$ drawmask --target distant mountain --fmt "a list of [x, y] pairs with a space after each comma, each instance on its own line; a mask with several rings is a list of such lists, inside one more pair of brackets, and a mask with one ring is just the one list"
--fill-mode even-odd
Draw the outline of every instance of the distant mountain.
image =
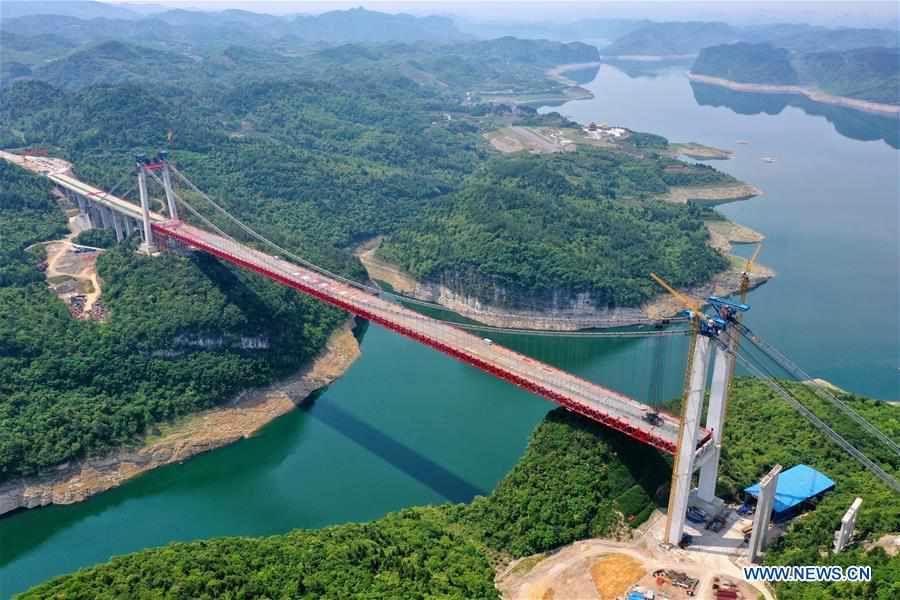
[[599, 60], [600, 56], [596, 47], [579, 42], [566, 43], [544, 40], [525, 40], [512, 37], [504, 37], [498, 39], [474, 42], [468, 44], [474, 53], [479, 54], [484, 58], [547, 66], [552, 66], [564, 64], [594, 62]]
[[736, 43], [703, 49], [692, 67], [692, 73], [717, 77], [745, 83], [812, 86], [834, 95], [890, 104], [900, 104], [900, 48], [873, 47], [821, 52], [798, 52], [765, 44]]
[[794, 85], [799, 84], [799, 77], [795, 68], [791, 63], [791, 53], [787, 49], [774, 47], [770, 44], [737, 43], [733, 44], [712, 46], [701, 50], [692, 68], [693, 73], [712, 76], [748, 83]]
[[419, 41], [447, 42], [467, 38], [449, 18], [433, 16], [419, 17], [406, 14], [390, 14], [371, 11], [361, 8], [355, 8], [350, 10], [334, 11], [312, 16], [299, 16], [294, 20], [292, 29], [294, 34], [305, 40], [326, 42], [335, 44], [346, 43], [372, 43], [398, 41], [408, 42]]
[[761, 25], [740, 30], [744, 41], [753, 42], [768, 42], [775, 46], [803, 52], [809, 52], [874, 47], [900, 47], [900, 31], [893, 29], [826, 28], [801, 25]]
[[203, 12], [187, 10], [169, 10], [135, 18], [122, 18], [105, 15], [87, 19], [65, 14], [28, 14], [0, 20], [0, 30], [14, 35], [30, 37], [33, 44], [27, 49], [28, 55], [3, 59], [30, 63], [60, 56], [59, 49], [43, 43], [34, 36], [56, 35], [63, 43], [76, 46], [116, 40], [181, 51], [187, 46], [203, 50], [221, 50], [234, 45], [262, 48], [312, 46], [335, 46], [348, 43], [427, 42], [443, 43], [471, 39], [456, 28], [451, 20], [441, 17], [418, 17], [402, 14], [389, 14], [357, 9], [334, 11], [315, 16], [283, 17], [238, 10]]
[[663, 23], [651, 23], [624, 35], [608, 46], [601, 48], [601, 54], [612, 56], [641, 55], [666, 56], [695, 54], [705, 47], [739, 41], [741, 37], [738, 31], [726, 23], [716, 22], [667, 22]]
[[808, 53], [798, 56], [795, 61], [802, 80], [808, 82], [832, 94], [891, 104], [900, 105], [900, 49], [875, 47], [838, 51]]
[[31, 15], [55, 15], [70, 16], [85, 19], [99, 18], [132, 19], [140, 18], [141, 14], [123, 6], [101, 2], [97, 2], [86, 0], [3, 0], [0, 4], [0, 19], [9, 19]]
[[194, 64], [190, 59], [181, 55], [143, 47], [118, 41], [108, 41], [75, 52], [65, 57], [37, 67], [32, 67], [32, 73], [34, 77], [58, 87], [78, 88], [98, 84], [115, 84], [129, 82], [159, 81], [177, 77], [178, 73]]
[[548, 22], [518, 22], [514, 21], [492, 22], [478, 22], [457, 18], [456, 23], [462, 32], [486, 39], [510, 36], [529, 39], [545, 39], [559, 41], [572, 41], [576, 40], [590, 42], [601, 40], [613, 41], [652, 22], [645, 20], [615, 19], [582, 19], [568, 23]]

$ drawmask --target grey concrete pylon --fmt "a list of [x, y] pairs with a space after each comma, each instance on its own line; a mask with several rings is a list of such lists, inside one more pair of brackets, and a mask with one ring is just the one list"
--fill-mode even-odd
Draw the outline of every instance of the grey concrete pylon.
[[854, 532], [856, 519], [862, 502], [862, 498], [857, 497], [845, 513], [841, 521], [841, 526], [839, 530], [835, 532], [834, 551], [836, 553], [842, 552], [850, 541]]
[[735, 361], [733, 352], [736, 344], [736, 332], [731, 328], [719, 334], [727, 338], [721, 341], [727, 346], [716, 344], [712, 380], [710, 386], [709, 402], [705, 424], [707, 429], [711, 430], [713, 447], [711, 457], [700, 467], [697, 495], [701, 500], [708, 502], [714, 502], [721, 453], [726, 410], [729, 396], [731, 379]]
[[761, 551], [765, 549], [772, 509], [773, 509], [778, 477], [782, 469], [782, 465], [775, 465], [768, 474], [760, 480], [760, 490], [753, 522], [753, 527], [749, 544], [749, 561], [755, 563], [759, 561]]
[[691, 488], [697, 439], [709, 365], [710, 338], [703, 335], [697, 335], [694, 342], [687, 387], [685, 391], [671, 486], [667, 517], [665, 541], [675, 546], [681, 542]]
[[169, 217], [173, 220], [178, 220], [178, 215], [175, 196], [172, 186], [169, 166], [167, 160], [163, 160], [162, 179], [168, 206]]
[[154, 243], [149, 214], [149, 202], [146, 179], [146, 175], [144, 165], [139, 163], [138, 166], [138, 184], [142, 213], [144, 240], [143, 251], [148, 254], [155, 252], [156, 248]]

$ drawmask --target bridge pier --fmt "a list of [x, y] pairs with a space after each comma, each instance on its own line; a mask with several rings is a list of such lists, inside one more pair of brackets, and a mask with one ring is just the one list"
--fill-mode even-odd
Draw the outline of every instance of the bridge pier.
[[682, 404], [682, 412], [671, 485], [665, 533], [665, 542], [677, 546], [681, 541], [691, 489], [698, 432], [700, 428], [700, 420], [705, 393], [708, 371], [711, 339], [704, 335], [696, 335], [693, 343], [690, 358], [690, 370]]
[[163, 166], [162, 171], [162, 179], [168, 207], [169, 217], [173, 220], [178, 220], [178, 215], [174, 191], [172, 187], [170, 171], [167, 156], [161, 152], [162, 162]]
[[778, 477], [782, 469], [782, 465], [775, 465], [770, 472], [760, 480], [760, 488], [753, 523], [753, 527], [749, 544], [748, 556], [751, 563], [758, 563], [761, 551], [766, 547], [771, 514], [773, 509]]
[[147, 188], [145, 166], [143, 162], [138, 161], [138, 185], [141, 205], [143, 225], [143, 235], [144, 243], [141, 249], [148, 255], [153, 253], [157, 250], [154, 243], [149, 214], [149, 200]]
[[113, 225], [113, 217], [111, 209], [101, 205], [97, 206], [100, 214], [102, 229], [110, 229]]
[[732, 329], [727, 329], [720, 334], [728, 339], [722, 340], [727, 346], [716, 345], [712, 379], [710, 387], [709, 403], [705, 423], [707, 429], [711, 430], [713, 447], [709, 459], [701, 465], [697, 493], [698, 498], [708, 503], [714, 503], [718, 500], [715, 495], [717, 479], [721, 454], [725, 416], [734, 366], [734, 354], [737, 332]]
[[117, 242], [122, 242], [124, 239], [123, 225], [122, 221], [125, 219], [116, 213], [112, 214], [113, 221], [113, 225], [115, 230], [116, 238]]

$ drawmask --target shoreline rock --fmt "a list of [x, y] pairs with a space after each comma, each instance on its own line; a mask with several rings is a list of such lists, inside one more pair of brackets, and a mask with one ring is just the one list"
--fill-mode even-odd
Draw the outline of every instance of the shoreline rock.
[[244, 391], [226, 404], [191, 415], [173, 424], [160, 425], [161, 433], [146, 436], [142, 447], [122, 448], [102, 456], [87, 458], [62, 464], [40, 475], [13, 480], [0, 485], [0, 515], [22, 508], [32, 508], [53, 504], [71, 504], [115, 487], [138, 475], [161, 466], [184, 461], [198, 454], [225, 446], [251, 436], [273, 420], [295, 409], [298, 404], [315, 391], [332, 383], [346, 371], [360, 354], [359, 346], [353, 334], [353, 321], [352, 317], [333, 333], [322, 352], [292, 375], [267, 387]]
[[[399, 294], [418, 300], [437, 303], [462, 316], [490, 326], [517, 329], [529, 329], [545, 331], [575, 331], [583, 329], [621, 327], [645, 323], [647, 319], [665, 319], [684, 309], [668, 296], [660, 296], [638, 307], [616, 308], [598, 307], [592, 304], [589, 298], [579, 296], [577, 304], [570, 308], [545, 311], [509, 310], [485, 304], [479, 299], [458, 294], [442, 283], [420, 282], [396, 266], [375, 255], [382, 238], [378, 237], [361, 244], [354, 253], [366, 269], [370, 279], [387, 283]], [[726, 296], [739, 291], [743, 262], [733, 259], [731, 267], [716, 275], [706, 284], [685, 291], [695, 297], [706, 297], [712, 295]], [[761, 240], [764, 236], [745, 227], [736, 225], [730, 229], [719, 229], [714, 236], [719, 249], [730, 249], [730, 243], [750, 243]], [[756, 265], [750, 281], [751, 288], [761, 285], [774, 276], [774, 271], [761, 265]]]
[[736, 91], [759, 93], [776, 93], [802, 95], [815, 102], [835, 105], [870, 113], [892, 116], [900, 116], [900, 105], [887, 104], [839, 96], [835, 96], [810, 87], [791, 85], [759, 84], [743, 83], [721, 78], [697, 74], [690, 72], [686, 76], [691, 80], [701, 83], [723, 87]]

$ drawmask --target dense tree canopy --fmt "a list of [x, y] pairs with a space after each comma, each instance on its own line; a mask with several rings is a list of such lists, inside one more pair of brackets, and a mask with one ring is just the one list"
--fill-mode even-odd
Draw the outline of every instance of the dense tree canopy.
[[[240, 389], [262, 384], [296, 367], [323, 347], [330, 331], [341, 319], [339, 312], [254, 276], [233, 270], [206, 256], [184, 258], [171, 254], [150, 258], [136, 254], [132, 243], [121, 245], [99, 257], [97, 265], [103, 284], [103, 300], [111, 314], [107, 323], [75, 321], [63, 303], [50, 294], [35, 264], [39, 258], [21, 249], [29, 243], [62, 233], [62, 214], [50, 198], [49, 186], [42, 180], [4, 162], [0, 164], [3, 276], [0, 286], [0, 404], [0, 480], [33, 473], [61, 462], [135, 441], [149, 426], [220, 403]], [[242, 336], [267, 340], [268, 349], [240, 351]], [[221, 343], [207, 349], [196, 344], [197, 338], [217, 338]]]
[[[656, 451], [560, 408], [550, 412], [533, 434], [523, 458], [488, 497], [476, 498], [472, 503], [400, 511], [368, 524], [351, 524], [260, 539], [232, 538], [173, 545], [116, 558], [111, 562], [56, 579], [32, 590], [24, 598], [139, 597], [166, 594], [174, 598], [260, 596], [276, 597], [367, 598], [427, 597], [496, 598], [491, 562], [545, 551], [591, 536], [611, 536], [621, 528], [641, 523], [655, 507], [665, 506], [671, 462]], [[767, 564], [867, 564], [873, 566], [873, 582], [860, 584], [778, 584], [778, 596], [790, 600], [854, 598], [885, 600], [898, 596], [900, 556], [889, 557], [881, 548], [866, 552], [864, 542], [900, 529], [900, 498], [867, 472], [861, 472], [852, 458], [820, 436], [806, 421], [754, 379], [738, 379], [729, 407], [721, 492], [728, 499], [736, 488], [749, 485], [778, 461], [786, 467], [803, 462], [821, 470], [838, 483], [812, 511], [792, 522], [786, 535], [766, 555]], [[834, 529], [855, 495], [865, 497], [857, 528], [860, 543], [838, 557], [828, 554]], [[896, 409], [884, 403], [848, 396], [844, 399], [896, 439], [900, 439]], [[842, 418], [831, 416], [837, 428], [851, 427]], [[854, 443], [861, 443], [862, 434], [855, 432]]]
[[652, 198], [675, 184], [720, 182], [726, 179], [717, 172], [700, 167], [689, 167], [670, 172], [672, 160], [659, 157], [639, 159], [622, 152], [583, 149], [573, 155], [497, 158], [489, 161], [465, 181], [462, 189], [437, 206], [395, 230], [380, 250], [384, 257], [398, 263], [417, 278], [444, 283], [456, 291], [481, 297], [484, 301], [518, 307], [539, 308], [550, 303], [557, 291], [590, 293], [597, 305], [633, 306], [653, 296], [657, 291], [646, 275], [653, 271], [664, 274], [679, 287], [700, 284], [727, 264], [724, 258], [706, 245], [707, 233], [697, 208], [670, 205]]

